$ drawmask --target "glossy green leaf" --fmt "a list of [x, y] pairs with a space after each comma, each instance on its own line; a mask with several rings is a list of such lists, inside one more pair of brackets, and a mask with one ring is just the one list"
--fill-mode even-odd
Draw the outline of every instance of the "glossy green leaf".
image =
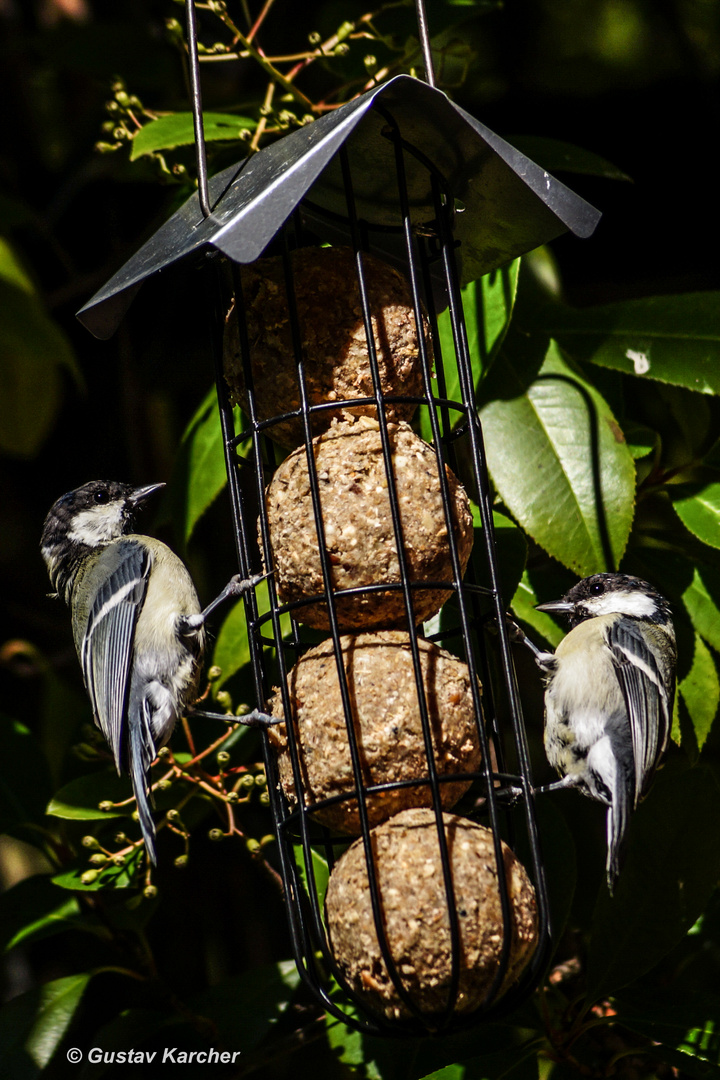
[[534, 630], [554, 649], [566, 634], [548, 614], [536, 610], [536, 605], [541, 602], [536, 593], [527, 573], [525, 572], [513, 598], [511, 607], [515, 616]]
[[686, 528], [706, 544], [715, 548], [720, 548], [720, 482], [710, 482], [698, 488], [693, 485], [681, 485], [676, 491], [671, 484], [666, 489], [672, 500], [674, 508]]
[[[219, 631], [215, 646], [212, 663], [222, 669], [222, 676], [213, 685], [214, 692], [222, 688], [224, 683], [249, 663], [251, 658], [244, 604], [240, 600], [230, 610]], [[271, 609], [267, 582], [262, 580], [256, 588], [256, 596], [259, 615], [266, 614]], [[281, 618], [281, 631], [284, 636], [290, 632], [290, 616], [286, 613]], [[272, 624], [268, 622], [264, 624], [266, 636], [270, 636], [272, 632]]]
[[622, 425], [629, 451], [635, 460], [640, 460], [654, 452], [658, 448], [660, 440], [658, 433], [643, 425], [636, 424], [632, 422], [627, 422]]
[[[101, 890], [124, 890], [142, 885], [143, 879], [139, 876], [144, 848], [139, 847], [127, 858], [122, 866], [108, 864], [102, 868], [90, 867], [86, 861], [53, 876], [51, 882], [63, 889], [81, 892], [91, 892]], [[89, 872], [94, 875], [91, 880], [83, 880], [83, 876]]]
[[704, 565], [696, 565], [693, 570], [692, 582], [684, 591], [682, 599], [689, 616], [695, 629], [716, 651], [720, 651], [720, 572]]
[[87, 974], [79, 974], [53, 980], [16, 997], [0, 1009], [0, 1074], [5, 1077], [32, 1080], [42, 1072], [49, 1063], [63, 1038], [77, 1011], [91, 976]]
[[61, 403], [63, 388], [62, 370], [67, 370], [80, 382], [75, 359], [69, 343], [57, 325], [47, 314], [33, 286], [8, 242], [0, 236], [0, 452], [20, 457], [32, 457], [38, 452], [51, 430]]
[[[47, 806], [46, 813], [57, 818], [80, 820], [98, 820], [132, 815], [135, 809], [135, 803], [132, 799], [132, 789], [129, 779], [108, 770], [89, 774], [78, 778], [65, 785], [52, 799]], [[102, 802], [119, 803], [129, 799], [132, 800], [125, 805], [102, 811], [99, 807]]]
[[[553, 342], [537, 377], [524, 393], [522, 376], [513, 369], [513, 358], [505, 350], [498, 361], [508, 388], [506, 397], [489, 400], [481, 409], [488, 463], [495, 484], [505, 505], [525, 530], [554, 557], [581, 576], [616, 567], [624, 552], [633, 519], [635, 468], [621, 430], [602, 396], [567, 364]], [[511, 396], [513, 386], [519, 387], [517, 396]]]
[[718, 394], [720, 388], [720, 293], [707, 292], [651, 297], [580, 309], [553, 307], [544, 315], [540, 328], [558, 339], [574, 358], [595, 363], [634, 375], [680, 386], [706, 394]]
[[720, 788], [712, 771], [701, 766], [683, 771], [668, 764], [658, 775], [650, 793], [632, 817], [626, 862], [621, 871], [613, 899], [603, 888], [594, 913], [588, 959], [588, 992], [593, 1001], [628, 985], [653, 967], [682, 939], [706, 907], [720, 876]]
[[81, 925], [80, 910], [77, 899], [59, 891], [47, 875], [38, 874], [25, 879], [0, 895], [0, 948], [7, 951], [21, 945], [63, 932]]
[[311, 848], [312, 869], [311, 869], [314, 885], [313, 891], [308, 879], [308, 871], [305, 860], [302, 845], [298, 844], [293, 847], [295, 861], [299, 869], [302, 881], [309, 897], [316, 891], [320, 910], [324, 911], [324, 900], [330, 874], [327, 858], [315, 848]]
[[720, 703], [720, 682], [715, 662], [711, 652], [700, 635], [695, 633], [695, 648], [692, 665], [689, 673], [679, 684], [679, 690], [688, 709], [695, 734], [698, 750], [701, 750], [709, 734]]
[[182, 437], [167, 498], [166, 516], [172, 520], [184, 545], [188, 543], [199, 520], [224, 488], [227, 482], [223, 442], [215, 388], [213, 387], [203, 400], [190, 421]]
[[[135, 160], [143, 155], [184, 145], [193, 145], [195, 141], [192, 112], [179, 112], [147, 122], [132, 140], [130, 159]], [[240, 140], [242, 131], [255, 129], [256, 121], [246, 117], [229, 114], [206, 112], [203, 116], [204, 137], [207, 142], [221, 140]]]
[[[515, 301], [520, 263], [519, 258], [509, 265], [465, 286], [462, 291], [462, 304], [475, 390], [498, 354], [509, 325]], [[446, 385], [443, 393], [440, 383], [436, 384], [436, 394], [460, 403], [462, 399], [450, 314], [447, 308], [437, 319], [438, 331]], [[423, 406], [418, 414], [421, 435], [427, 442], [434, 442], [428, 408]], [[461, 419], [461, 413], [451, 412], [449, 418], [451, 428]], [[438, 408], [438, 420], [442, 431], [442, 413]]]
[[616, 166], [596, 153], [563, 141], [539, 136], [513, 136], [507, 140], [525, 155], [549, 172], [569, 172], [577, 174], [595, 176], [613, 180], [631, 181], [630, 177]]

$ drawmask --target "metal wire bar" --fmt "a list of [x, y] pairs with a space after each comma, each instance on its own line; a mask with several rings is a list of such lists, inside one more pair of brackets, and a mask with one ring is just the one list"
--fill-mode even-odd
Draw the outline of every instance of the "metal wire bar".
[[202, 110], [201, 84], [199, 70], [198, 42], [195, 0], [185, 0], [188, 52], [188, 63], [194, 131], [195, 151], [198, 185], [198, 196], [201, 209], [205, 219], [212, 215], [209, 196], [208, 174]]
[[422, 49], [425, 72], [425, 81], [431, 86], [435, 87], [435, 81], [434, 68], [430, 40], [429, 28], [425, 8], [424, 0], [415, 0], [416, 12], [420, 44]]

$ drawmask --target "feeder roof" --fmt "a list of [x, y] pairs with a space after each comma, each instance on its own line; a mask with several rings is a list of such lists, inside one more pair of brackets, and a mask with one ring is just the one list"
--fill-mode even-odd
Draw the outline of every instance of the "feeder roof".
[[211, 215], [205, 219], [195, 193], [82, 308], [77, 317], [97, 338], [111, 337], [143, 281], [203, 247], [213, 247], [240, 264], [256, 260], [303, 199], [303, 212], [310, 221], [330, 220], [338, 237], [343, 235], [346, 206], [338, 152], [345, 145], [348, 154], [358, 217], [380, 230], [374, 249], [394, 260], [399, 244], [387, 227], [398, 225], [398, 196], [393, 142], [383, 135], [389, 123], [396, 125], [409, 152], [404, 156], [413, 225], [420, 226], [436, 217], [428, 163], [443, 176], [444, 186], [463, 207], [454, 224], [463, 283], [477, 278], [569, 230], [581, 238], [592, 234], [601, 213], [454, 103], [444, 93], [415, 78], [403, 74], [297, 130], [209, 179]]

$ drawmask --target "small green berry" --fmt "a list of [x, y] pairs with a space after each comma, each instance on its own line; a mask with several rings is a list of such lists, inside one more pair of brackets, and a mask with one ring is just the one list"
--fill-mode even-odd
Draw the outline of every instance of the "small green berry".
[[98, 876], [98, 871], [93, 869], [85, 871], [81, 876], [81, 882], [86, 885], [89, 885], [94, 883]]
[[248, 851], [252, 854], [259, 852], [261, 846], [258, 840], [253, 838], [248, 838], [246, 841], [246, 847]]
[[208, 838], [212, 841], [216, 842], [221, 841], [224, 837], [223, 831], [218, 828], [214, 828], [208, 831]]
[[176, 857], [174, 862], [175, 867], [179, 868], [183, 868], [187, 866], [188, 860], [188, 854], [183, 854]]
[[108, 861], [108, 856], [103, 853], [96, 853], [91, 856], [89, 860], [90, 864], [96, 866], [101, 866], [105, 865]]
[[230, 760], [230, 754], [226, 751], [219, 751], [217, 754], [217, 758], [218, 764], [222, 765], [227, 764]]
[[158, 894], [158, 890], [156, 886], [152, 884], [148, 884], [143, 890], [143, 894], [146, 899], [154, 899]]
[[222, 675], [222, 669], [219, 665], [214, 665], [209, 668], [207, 675], [207, 678], [210, 683], [216, 682]]
[[103, 800], [105, 801], [100, 802], [98, 807], [101, 811], [105, 812], [109, 812], [113, 810], [114, 806], [112, 802], [108, 800]]
[[100, 847], [98, 839], [91, 835], [87, 835], [82, 838], [81, 844], [86, 848], [93, 849]]

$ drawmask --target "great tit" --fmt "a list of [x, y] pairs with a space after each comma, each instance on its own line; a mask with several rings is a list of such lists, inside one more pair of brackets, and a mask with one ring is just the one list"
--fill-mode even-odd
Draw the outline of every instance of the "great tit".
[[[111, 747], [118, 773], [129, 773], [137, 805], [139, 821], [150, 859], [156, 863], [155, 830], [148, 795], [149, 770], [158, 750], [168, 742], [175, 724], [196, 695], [205, 643], [205, 619], [223, 600], [255, 586], [264, 575], [244, 580], [234, 577], [219, 596], [202, 611], [191, 576], [183, 563], [167, 546], [156, 539], [133, 533], [135, 512], [162, 484], [136, 488], [120, 482], [93, 481], [63, 495], [51, 508], [44, 523], [40, 548], [54, 589], [70, 607], [75, 644], [95, 721]], [[274, 718], [256, 711], [234, 719], [241, 723], [261, 725], [277, 722]]]
[[584, 794], [607, 804], [607, 881], [611, 894], [619, 872], [621, 855], [631, 813], [646, 793], [666, 750], [672, 721], [675, 684], [676, 644], [669, 602], [649, 584], [636, 576], [618, 573], [599, 573], [579, 581], [562, 599], [537, 605], [538, 610], [564, 614], [572, 628], [553, 653], [542, 652], [519, 631], [521, 639], [532, 651], [546, 683], [544, 744], [548, 760], [563, 779], [541, 790], [577, 786]]

